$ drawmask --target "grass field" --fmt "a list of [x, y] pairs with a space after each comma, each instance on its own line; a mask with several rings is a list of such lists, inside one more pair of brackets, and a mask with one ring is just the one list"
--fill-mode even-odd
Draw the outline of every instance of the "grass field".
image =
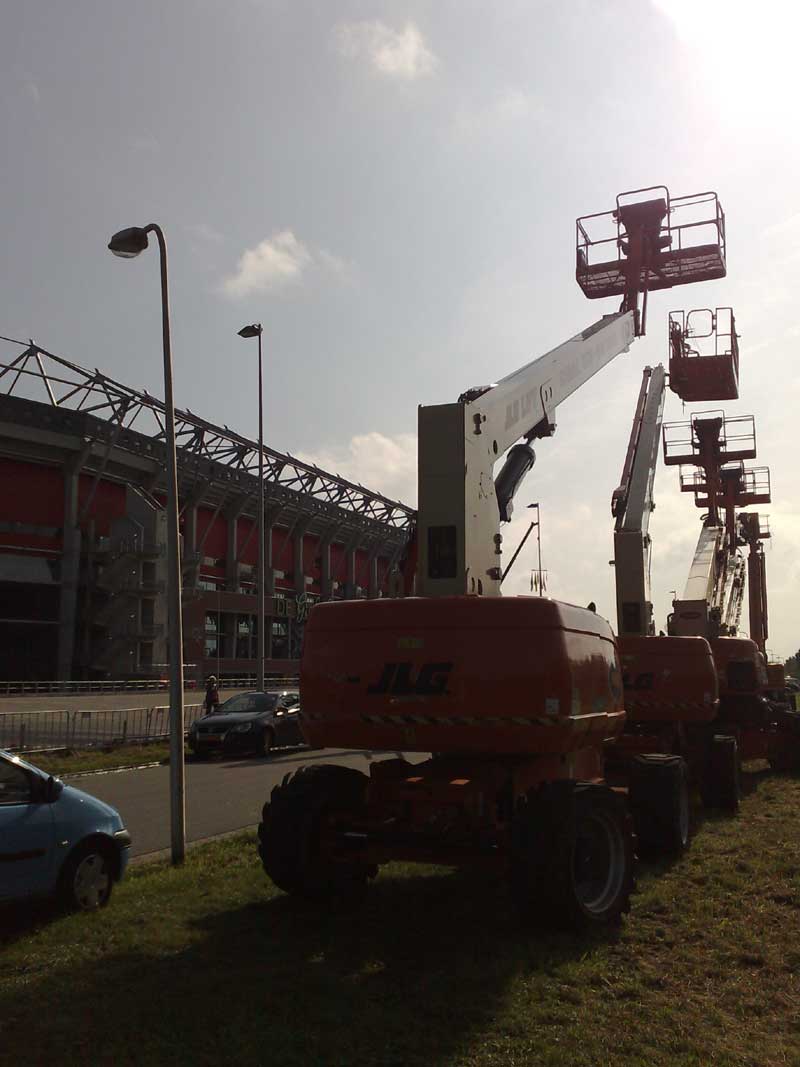
[[164, 761], [168, 759], [170, 745], [155, 743], [146, 745], [128, 745], [115, 747], [107, 750], [99, 748], [70, 751], [61, 753], [34, 753], [29, 756], [20, 752], [21, 757], [50, 774], [60, 776], [93, 771], [110, 770]]
[[477, 875], [399, 864], [382, 871], [361, 907], [337, 913], [302, 907], [272, 889], [262, 873], [248, 834], [193, 851], [184, 869], [150, 866], [135, 868], [102, 915], [58, 917], [47, 910], [0, 910], [0, 1062], [150, 1064], [403, 1065], [623, 1067], [765, 1067], [800, 1064], [800, 779], [780, 779], [765, 771], [746, 775], [749, 792], [739, 819], [711, 818], [700, 824], [690, 853], [672, 866], [642, 868], [632, 911], [619, 932], [592, 939], [522, 931], [512, 917], [502, 888]]

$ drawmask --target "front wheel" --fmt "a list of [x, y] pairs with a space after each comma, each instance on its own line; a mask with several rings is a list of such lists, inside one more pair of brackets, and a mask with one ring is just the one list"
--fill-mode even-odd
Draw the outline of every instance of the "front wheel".
[[113, 875], [111, 862], [107, 851], [98, 845], [89, 844], [84, 846], [79, 846], [66, 862], [60, 880], [59, 895], [63, 904], [72, 911], [92, 911], [105, 906], [109, 901], [113, 887]]
[[633, 885], [633, 837], [631, 821], [622, 800], [606, 786], [566, 781], [549, 784], [531, 795], [516, 813], [512, 833], [512, 889], [523, 915], [537, 924], [582, 930], [616, 923], [628, 908]]
[[722, 735], [715, 735], [712, 739], [701, 782], [701, 794], [704, 805], [710, 808], [718, 808], [733, 813], [738, 812], [741, 796], [740, 760], [737, 741], [734, 736]]
[[357, 816], [364, 806], [368, 779], [362, 772], [339, 765], [316, 764], [304, 767], [273, 789], [269, 802], [264, 805], [261, 824], [258, 829], [259, 853], [265, 872], [277, 887], [290, 894], [317, 899], [347, 894], [363, 886], [376, 870], [358, 862], [356, 858], [344, 859], [334, 854], [326, 840], [328, 815], [335, 812], [338, 817]]
[[640, 853], [678, 855], [688, 847], [690, 832], [690, 812], [688, 770], [685, 762], [681, 757], [673, 755], [647, 755], [636, 756], [631, 764], [629, 783], [629, 804], [634, 821]]

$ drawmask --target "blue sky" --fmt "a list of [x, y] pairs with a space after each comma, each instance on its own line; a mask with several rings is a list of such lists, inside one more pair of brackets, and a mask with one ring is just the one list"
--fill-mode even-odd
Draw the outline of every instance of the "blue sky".
[[[733, 304], [742, 338], [742, 399], [727, 410], [755, 414], [762, 462], [772, 467], [774, 544], [768, 553], [773, 650], [786, 655], [800, 646], [795, 600], [800, 578], [799, 476], [791, 434], [800, 397], [795, 299], [800, 219], [794, 78], [797, 16], [790, 5], [722, 3], [711, 0], [385, 3], [151, 0], [31, 0], [6, 7], [0, 49], [0, 121], [4, 226], [0, 334], [27, 339], [136, 387], [162, 395], [157, 264], [154, 252], [131, 262], [116, 261], [104, 248], [112, 231], [158, 220], [169, 238], [177, 400], [180, 405], [249, 434], [256, 431], [255, 348], [235, 335], [245, 322], [263, 321], [267, 356], [267, 437], [274, 447], [302, 454], [413, 504], [416, 406], [455, 399], [465, 388], [503, 376], [614, 308], [586, 301], [572, 278], [574, 217], [610, 208], [620, 190], [665, 182], [675, 195], [716, 188], [728, 215], [729, 276], [725, 281], [652, 297], [648, 336], [563, 406], [555, 439], [545, 443], [523, 493], [542, 502], [545, 562], [553, 595], [583, 603], [592, 598], [613, 619], [611, 495], [618, 481], [642, 366], [665, 359], [667, 310]], [[671, 590], [683, 585], [700, 523], [688, 497], [678, 494], [674, 470], [660, 470], [653, 530], [657, 616], [663, 622]], [[524, 592], [535, 548], [514, 577]], [[681, 418], [681, 404], [670, 394], [667, 418]], [[515, 545], [522, 519], [505, 534]]]

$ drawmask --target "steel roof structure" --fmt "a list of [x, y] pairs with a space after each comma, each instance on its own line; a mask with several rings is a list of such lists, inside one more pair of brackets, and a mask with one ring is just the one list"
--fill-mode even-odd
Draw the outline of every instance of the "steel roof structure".
[[[164, 402], [145, 391], [137, 391], [96, 370], [90, 371], [33, 343], [1, 339], [23, 350], [0, 361], [0, 442], [3, 452], [48, 460], [62, 455], [65, 447], [74, 452], [78, 444], [81, 469], [97, 476], [132, 482], [150, 493], [159, 492], [166, 464]], [[412, 508], [296, 458], [264, 446], [266, 511], [280, 517], [281, 525], [303, 522], [309, 531], [336, 533], [337, 540], [366, 542], [395, 558], [405, 542], [415, 512]], [[180, 497], [221, 507], [238, 501], [240, 510], [252, 511], [258, 485], [258, 444], [226, 426], [218, 426], [186, 410], [175, 409]]]

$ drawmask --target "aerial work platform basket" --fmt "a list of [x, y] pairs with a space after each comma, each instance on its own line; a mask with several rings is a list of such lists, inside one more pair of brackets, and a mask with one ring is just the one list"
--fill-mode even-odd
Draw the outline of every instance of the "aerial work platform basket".
[[[752, 505], [771, 502], [771, 480], [769, 467], [745, 467], [743, 462], [724, 465], [719, 472], [719, 481], [717, 505], [723, 509], [727, 506], [741, 508]], [[711, 507], [708, 482], [705, 472], [698, 470], [686, 471], [680, 470], [680, 488], [682, 492], [692, 492], [695, 497], [695, 506], [707, 511]]]
[[752, 415], [728, 417], [721, 410], [696, 412], [688, 422], [665, 423], [662, 428], [664, 465], [693, 465], [700, 466], [712, 459], [717, 467], [733, 462], [756, 458], [757, 452], [754, 419]]
[[[655, 186], [618, 195], [616, 210], [579, 217], [576, 222], [576, 278], [585, 295], [591, 299], [628, 294], [631, 282], [637, 282], [640, 292], [724, 277], [726, 273], [725, 252], [725, 217], [716, 192], [706, 192], [671, 199], [666, 186]], [[641, 225], [643, 211], [647, 218], [647, 254], [641, 259], [637, 279], [630, 279], [631, 236]], [[646, 199], [644, 194], [660, 194]]]
[[696, 309], [688, 312], [674, 311], [669, 313], [669, 387], [685, 402], [695, 402], [733, 400], [739, 397], [739, 353], [734, 314], [730, 306], [714, 310]]

